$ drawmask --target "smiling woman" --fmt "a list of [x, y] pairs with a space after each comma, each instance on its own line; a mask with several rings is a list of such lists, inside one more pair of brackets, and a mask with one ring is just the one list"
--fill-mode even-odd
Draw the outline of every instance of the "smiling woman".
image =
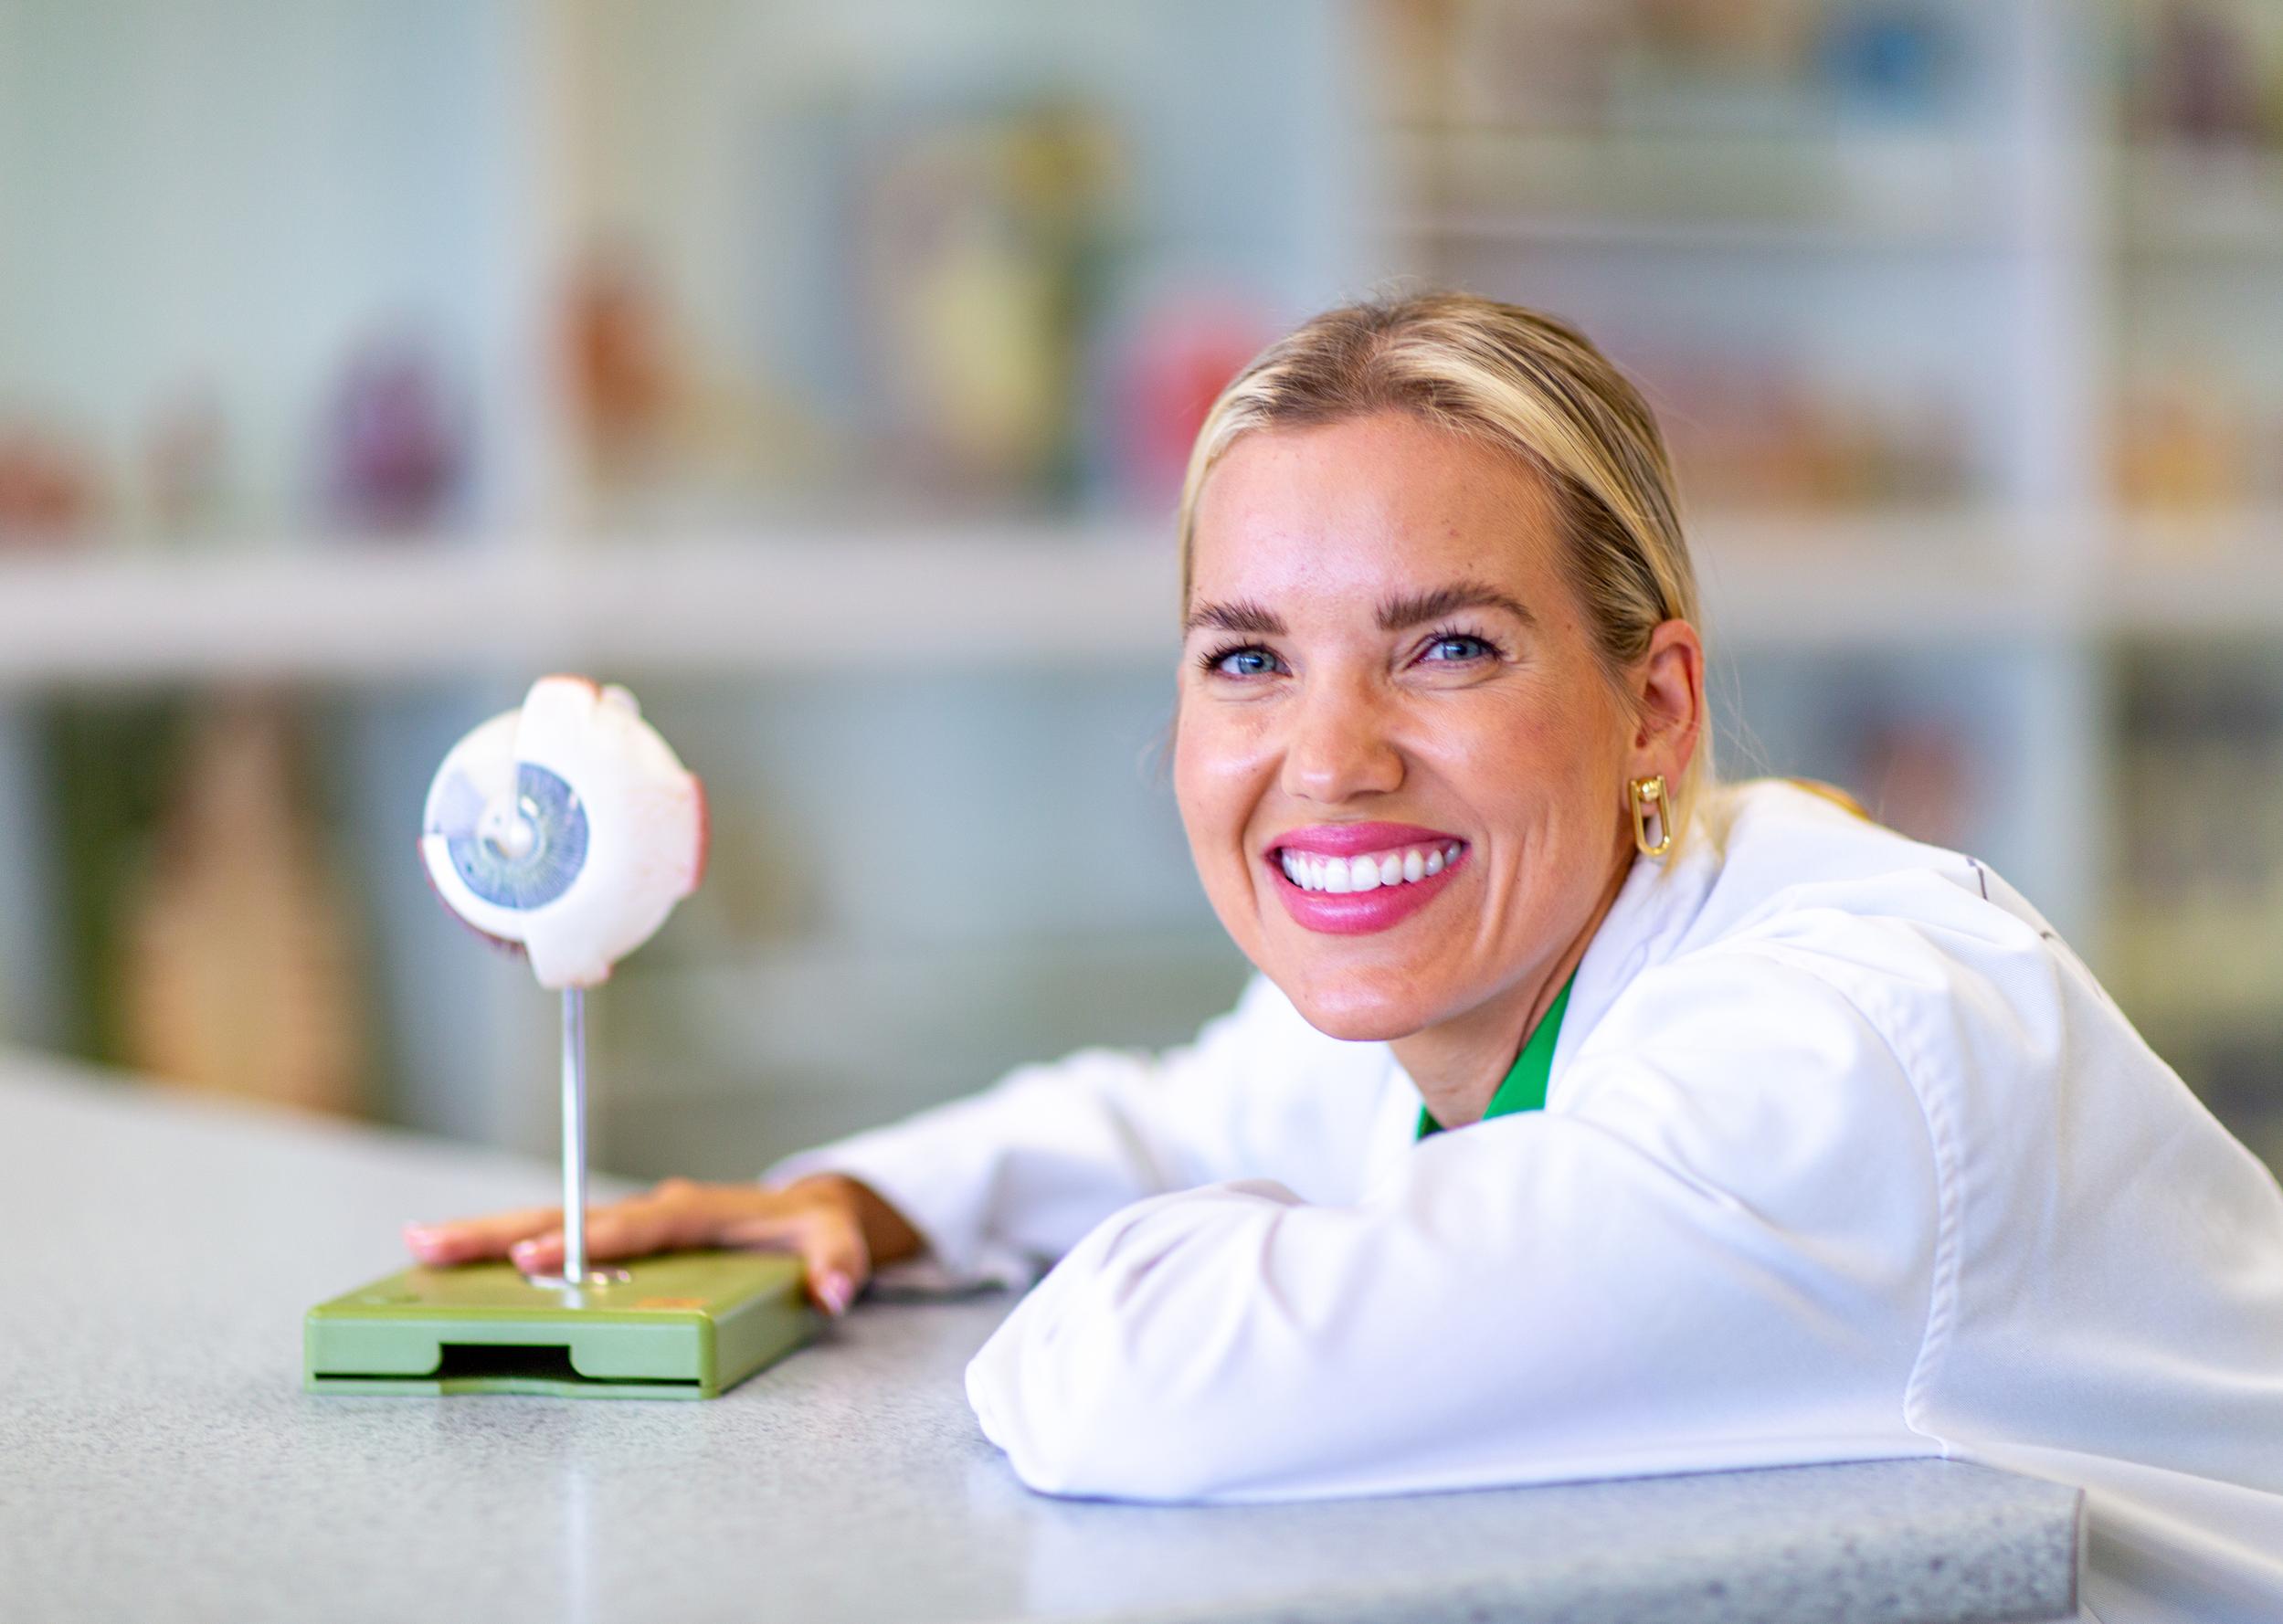
[[[1226, 388], [1198, 440], [1182, 502], [1184, 650], [1178, 680], [1175, 788], [1199, 874], [1222, 923], [1262, 974], [1191, 1045], [1154, 1057], [1089, 1049], [912, 1119], [787, 1159], [754, 1186], [667, 1185], [593, 1217], [597, 1256], [708, 1242], [799, 1247], [819, 1300], [839, 1313], [875, 1267], [914, 1284], [1041, 1280], [974, 1359], [966, 1384], [979, 1425], [1027, 1483], [1055, 1493], [1218, 1501], [1376, 1493], [1890, 1456], [1971, 1459], [2083, 1486], [2090, 1522], [2087, 1618], [2246, 1619], [2283, 1617], [2283, 1194], [2152, 1052], [2035, 909], [1975, 858], [1904, 839], [1824, 792], [1712, 777], [1693, 579], [1657, 427], [1637, 394], [1577, 332], [1534, 311], [1443, 294], [1331, 311], [1276, 343]], [[510, 1253], [534, 1271], [560, 1256], [556, 1215], [537, 1211], [436, 1227], [411, 1239], [431, 1262]]]
[[1388, 1040], [1440, 1123], [1478, 1120], [1502, 1071], [1577, 966], [1635, 856], [1629, 786], [1675, 783], [1693, 801], [1702, 708], [1702, 653], [1694, 627], [1677, 615], [1608, 630], [1576, 588], [1567, 511], [1590, 501], [1485, 431], [1455, 427], [1447, 390], [1438, 423], [1391, 401], [1344, 420], [1284, 428], [1263, 375], [1280, 372], [1272, 358], [1219, 415], [1258, 421], [1207, 463], [1217, 425], [1209, 424], [1184, 526], [1189, 600], [1175, 754], [1176, 789], [1200, 878], [1226, 930], [1316, 1028], [1340, 1039]]

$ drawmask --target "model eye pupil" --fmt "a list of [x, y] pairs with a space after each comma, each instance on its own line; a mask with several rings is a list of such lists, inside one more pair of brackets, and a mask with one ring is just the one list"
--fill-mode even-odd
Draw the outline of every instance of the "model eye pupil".
[[1263, 650], [1238, 650], [1227, 658], [1236, 674], [1259, 675], [1269, 669], [1269, 657]]

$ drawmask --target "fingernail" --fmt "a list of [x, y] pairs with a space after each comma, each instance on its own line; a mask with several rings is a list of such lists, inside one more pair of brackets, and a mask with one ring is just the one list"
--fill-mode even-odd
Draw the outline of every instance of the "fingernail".
[[828, 1310], [836, 1316], [845, 1313], [852, 1299], [855, 1284], [848, 1274], [838, 1271], [827, 1272], [819, 1283], [819, 1295]]
[[540, 1250], [536, 1240], [526, 1239], [516, 1243], [511, 1249], [512, 1254], [519, 1258], [529, 1259], [536, 1256]]

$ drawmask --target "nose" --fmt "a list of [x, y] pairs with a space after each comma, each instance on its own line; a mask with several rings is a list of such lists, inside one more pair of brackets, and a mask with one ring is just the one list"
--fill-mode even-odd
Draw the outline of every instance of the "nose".
[[1404, 765], [1383, 701], [1362, 682], [1337, 682], [1305, 690], [1284, 713], [1287, 727], [1279, 785], [1289, 796], [1329, 806], [1370, 794], [1392, 792], [1403, 782]]

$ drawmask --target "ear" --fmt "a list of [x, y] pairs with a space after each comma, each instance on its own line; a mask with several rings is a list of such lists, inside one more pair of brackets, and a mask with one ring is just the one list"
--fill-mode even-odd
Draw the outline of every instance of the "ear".
[[1703, 649], [1696, 628], [1684, 619], [1667, 619], [1653, 629], [1648, 650], [1634, 669], [1633, 681], [1639, 719], [1631, 741], [1627, 777], [1635, 778], [1661, 775], [1676, 782], [1693, 758], [1700, 728], [1705, 722]]

